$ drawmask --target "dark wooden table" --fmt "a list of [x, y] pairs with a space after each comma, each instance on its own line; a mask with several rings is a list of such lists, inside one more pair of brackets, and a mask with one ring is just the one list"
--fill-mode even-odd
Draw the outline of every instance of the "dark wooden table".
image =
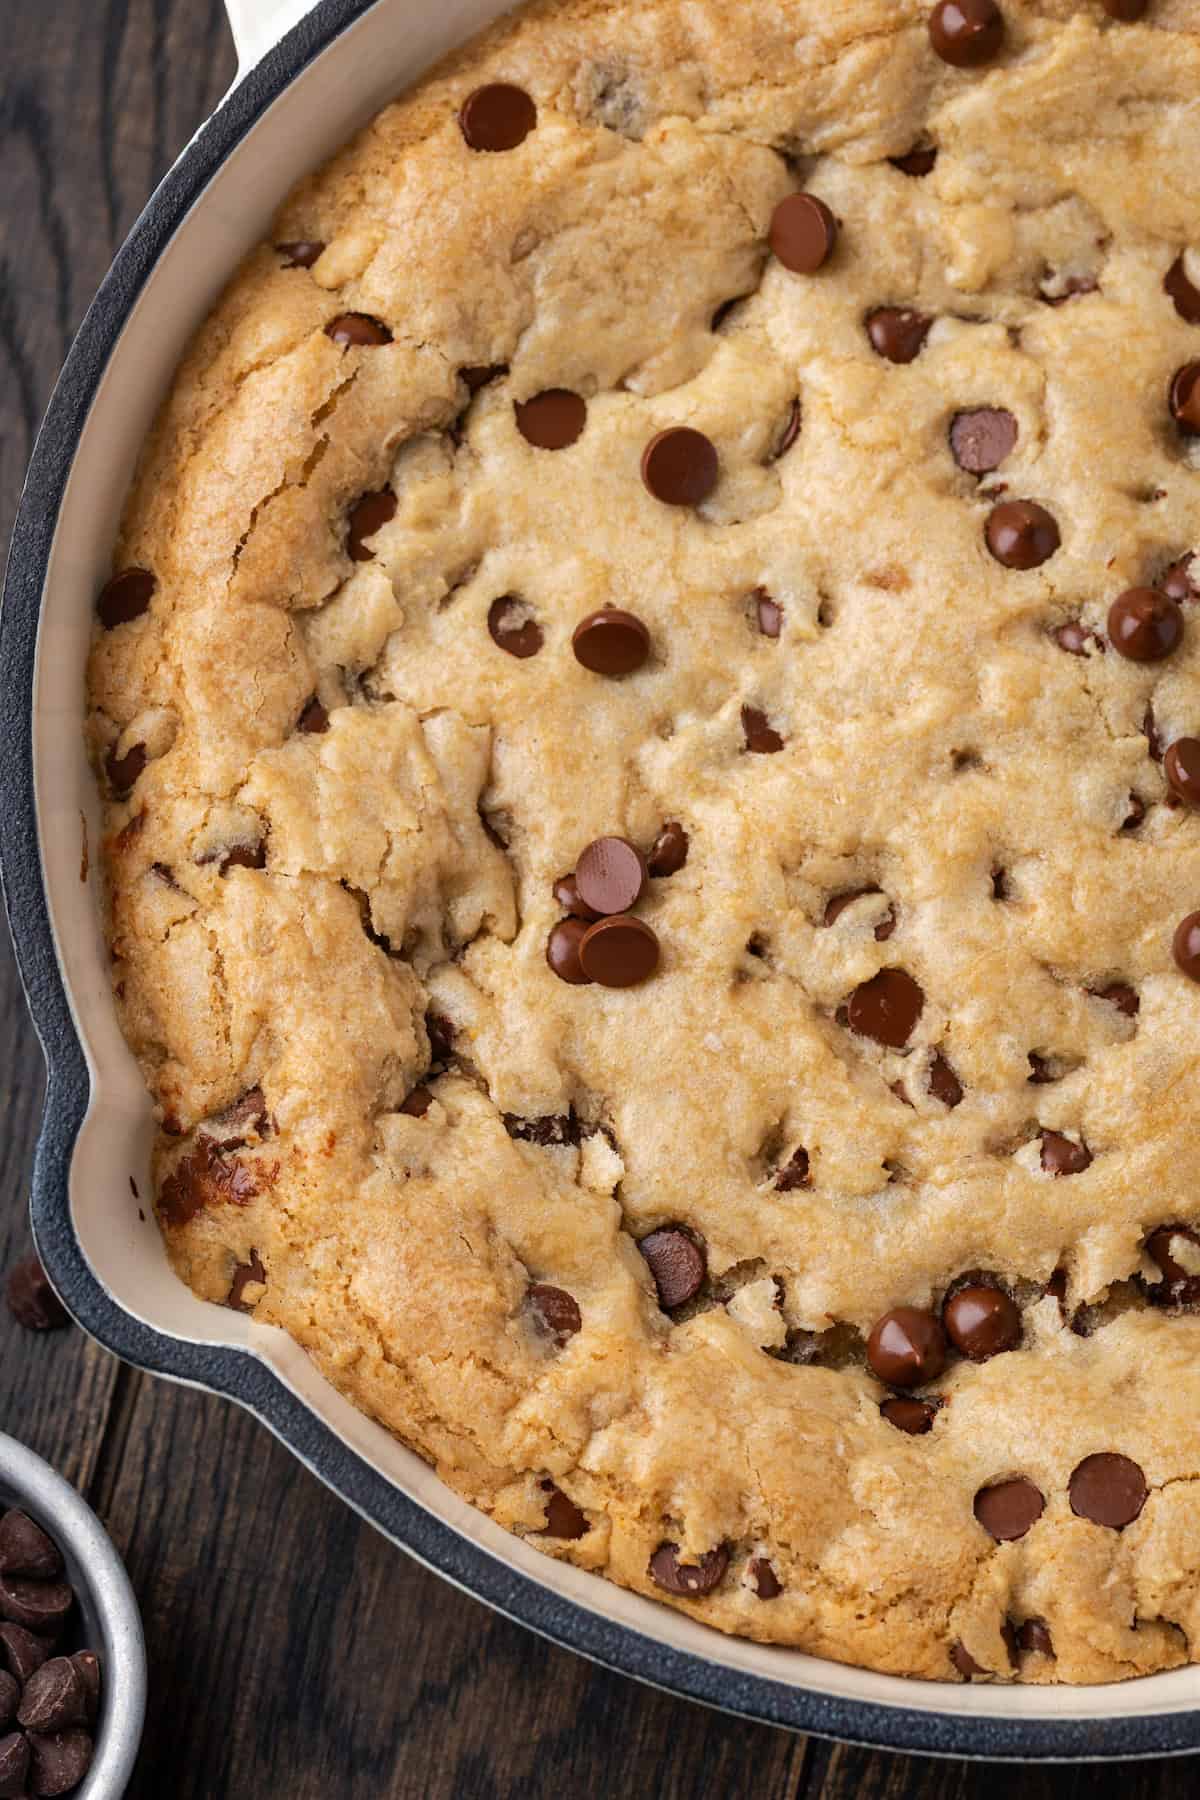
[[[870, 1755], [732, 1720], [615, 1678], [499, 1619], [417, 1567], [334, 1500], [258, 1425], [231, 1405], [159, 1382], [124, 1367], [73, 1330], [35, 1339], [0, 1312], [0, 1423], [67, 1473], [97, 1507], [126, 1559], [143, 1605], [150, 1655], [151, 1702], [134, 1794], [144, 1800], [364, 1800], [379, 1795], [415, 1800], [506, 1800], [511, 1797], [752, 1795], [758, 1800], [998, 1796], [1156, 1799], [1193, 1793], [1200, 1767], [1190, 1762], [1041, 1772]], [[158, 177], [228, 85], [234, 64], [220, 0], [13, 0], [3, 8], [0, 82], [0, 542], [5, 542], [38, 420], [74, 329], [113, 253]], [[24, 1190], [41, 1106], [42, 1067], [7, 947], [0, 936], [0, 1261], [9, 1262], [28, 1248]]]

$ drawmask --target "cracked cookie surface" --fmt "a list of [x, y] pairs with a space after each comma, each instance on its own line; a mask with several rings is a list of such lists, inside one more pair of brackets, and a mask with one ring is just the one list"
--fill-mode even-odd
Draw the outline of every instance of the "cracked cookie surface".
[[923, 1678], [1099, 1682], [1186, 1664], [1200, 1639], [1200, 1141], [1193, 1121], [1200, 1019], [1200, 429], [1200, 4], [1158, 0], [1133, 24], [1072, 0], [1011, 4], [964, 49], [918, 0], [742, 0], [734, 32], [723, 0], [562, 0], [525, 9], [435, 73], [295, 192], [192, 346], [145, 451], [97, 618], [87, 730], [109, 803], [106, 850], [116, 997], [159, 1113], [158, 1214], [176, 1268], [200, 1295], [289, 1330], [336, 1385], [514, 1532], [724, 1630]]

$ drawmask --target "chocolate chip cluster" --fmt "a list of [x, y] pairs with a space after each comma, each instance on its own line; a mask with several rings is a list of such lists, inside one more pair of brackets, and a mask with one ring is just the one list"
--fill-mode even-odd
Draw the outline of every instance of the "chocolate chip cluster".
[[94, 1751], [92, 1734], [100, 1705], [101, 1671], [97, 1653], [87, 1648], [55, 1655], [75, 1613], [76, 1594], [64, 1578], [64, 1559], [52, 1539], [23, 1510], [11, 1509], [0, 1517], [0, 1651], [4, 1665], [0, 1677], [0, 1797], [68, 1795], [78, 1787], [91, 1767]]

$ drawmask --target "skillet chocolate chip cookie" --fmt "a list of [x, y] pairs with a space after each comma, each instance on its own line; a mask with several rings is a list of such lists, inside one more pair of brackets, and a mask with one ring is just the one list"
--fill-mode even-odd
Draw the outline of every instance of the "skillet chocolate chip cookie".
[[741, 0], [601, 0], [546, 0], [461, 52], [298, 189], [192, 346], [145, 451], [96, 618], [88, 733], [107, 797], [111, 949], [120, 1016], [158, 1107], [157, 1212], [176, 1268], [200, 1295], [292, 1332], [330, 1380], [514, 1533], [719, 1628], [888, 1671], [952, 1680], [1101, 1682], [1185, 1664], [1200, 1646], [1200, 218], [1200, 4], [1195, 0]]

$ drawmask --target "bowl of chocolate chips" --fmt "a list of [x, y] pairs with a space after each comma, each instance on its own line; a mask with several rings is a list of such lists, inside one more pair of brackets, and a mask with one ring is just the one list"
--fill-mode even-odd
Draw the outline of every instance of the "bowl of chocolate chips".
[[68, 1796], [75, 1800], [121, 1800], [140, 1742], [145, 1709], [146, 1671], [142, 1627], [134, 1594], [121, 1560], [95, 1514], [77, 1492], [43, 1460], [10, 1437], [0, 1433], [0, 1800]]

